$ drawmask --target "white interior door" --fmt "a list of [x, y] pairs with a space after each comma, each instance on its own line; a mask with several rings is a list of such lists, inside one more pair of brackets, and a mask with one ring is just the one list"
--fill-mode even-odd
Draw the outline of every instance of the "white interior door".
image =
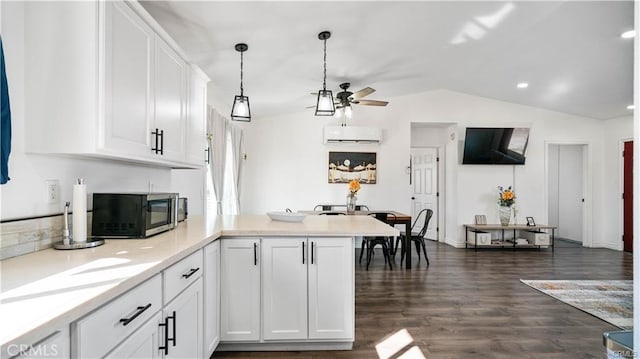
[[[432, 147], [428, 148], [411, 148], [412, 170], [411, 177], [411, 197], [412, 207], [411, 214], [414, 221], [422, 209], [430, 209], [434, 212], [429, 224], [425, 237], [434, 240], [439, 240], [437, 231], [438, 215], [438, 149]], [[417, 223], [413, 231], [416, 232], [421, 231], [423, 223]]]
[[575, 144], [556, 145], [549, 145], [549, 224], [559, 227], [556, 236], [583, 243], [584, 189], [584, 161], [585, 145]]

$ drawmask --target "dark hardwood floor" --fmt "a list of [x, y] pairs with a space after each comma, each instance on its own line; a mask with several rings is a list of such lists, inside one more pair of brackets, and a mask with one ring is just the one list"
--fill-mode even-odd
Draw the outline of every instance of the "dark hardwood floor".
[[263, 352], [249, 353], [215, 352], [214, 358], [378, 358], [375, 346], [389, 336], [405, 328], [414, 341], [391, 357], [396, 358], [412, 346], [416, 346], [426, 358], [603, 358], [602, 332], [620, 330], [614, 326], [537, 291], [521, 283], [519, 279], [632, 279], [632, 254], [603, 249], [587, 249], [570, 242], [559, 241], [554, 254], [549, 250], [464, 250], [429, 241], [428, 250], [431, 265], [427, 268], [423, 259], [419, 264], [414, 250], [414, 268], [410, 270], [399, 269], [399, 252], [394, 270], [384, 269], [383, 256], [378, 252], [367, 272], [364, 265], [356, 265], [356, 340], [352, 351], [310, 352]]

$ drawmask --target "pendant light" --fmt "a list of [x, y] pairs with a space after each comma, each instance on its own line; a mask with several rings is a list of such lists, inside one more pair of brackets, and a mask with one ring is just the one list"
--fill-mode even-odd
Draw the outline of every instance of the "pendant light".
[[329, 31], [323, 31], [318, 34], [318, 38], [324, 42], [324, 58], [323, 89], [318, 92], [318, 96], [315, 114], [317, 116], [332, 116], [335, 111], [334, 102], [331, 90], [326, 90], [326, 40], [330, 38], [331, 34]]
[[240, 52], [241, 57], [240, 66], [240, 95], [236, 95], [234, 98], [234, 101], [231, 112], [231, 119], [237, 121], [251, 122], [251, 116], [248, 97], [243, 95], [243, 53], [248, 50], [248, 45], [243, 43], [239, 43], [235, 45], [236, 51]]

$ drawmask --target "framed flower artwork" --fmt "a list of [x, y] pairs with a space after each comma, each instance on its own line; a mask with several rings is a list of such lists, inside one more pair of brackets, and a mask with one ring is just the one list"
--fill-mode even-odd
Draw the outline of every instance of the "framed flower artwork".
[[347, 183], [352, 180], [356, 180], [362, 184], [376, 184], [377, 174], [376, 152], [329, 152], [328, 161], [328, 183]]

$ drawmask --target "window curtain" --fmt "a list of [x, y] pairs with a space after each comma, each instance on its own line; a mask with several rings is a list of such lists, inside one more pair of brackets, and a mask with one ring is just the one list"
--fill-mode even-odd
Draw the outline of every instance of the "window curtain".
[[234, 201], [235, 199], [235, 207], [238, 213], [232, 213], [237, 215], [240, 211], [240, 192], [241, 166], [243, 159], [242, 153], [243, 147], [243, 130], [235, 126], [231, 126], [229, 132], [231, 143], [232, 159], [231, 168], [233, 177], [232, 186], [234, 186], [233, 191], [236, 195]]
[[208, 106], [207, 127], [207, 140], [210, 151], [211, 161], [210, 159], [211, 172], [211, 179], [216, 198], [217, 215], [222, 215], [222, 204], [224, 189], [224, 180], [226, 152], [226, 144], [228, 120], [221, 115], [212, 107]]

